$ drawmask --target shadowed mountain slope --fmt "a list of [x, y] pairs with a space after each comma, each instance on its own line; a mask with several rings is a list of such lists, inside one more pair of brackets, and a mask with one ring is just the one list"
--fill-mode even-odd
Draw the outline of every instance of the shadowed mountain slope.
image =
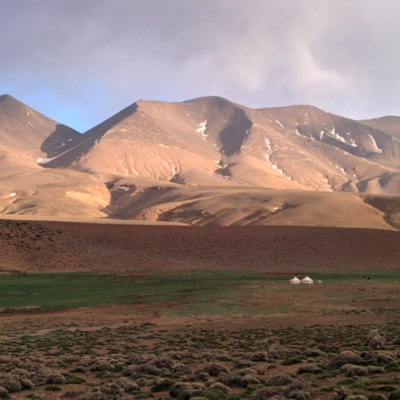
[[329, 113], [308, 105], [253, 110], [219, 97], [207, 97], [176, 103], [157, 101], [138, 101], [82, 135], [47, 118], [9, 96], [0, 96], [0, 213], [75, 218], [108, 218], [149, 221], [167, 221], [198, 225], [303, 225], [361, 227], [388, 229], [398, 228], [398, 205], [400, 201], [400, 141], [392, 131], [377, 125], [373, 126]]
[[60, 124], [46, 117], [8, 95], [4, 95], [0, 97], [0, 176], [12, 175], [19, 171], [25, 171], [28, 169], [38, 169], [37, 164], [43, 153], [50, 153], [65, 145], [70, 140], [79, 136], [79, 133], [68, 127]]

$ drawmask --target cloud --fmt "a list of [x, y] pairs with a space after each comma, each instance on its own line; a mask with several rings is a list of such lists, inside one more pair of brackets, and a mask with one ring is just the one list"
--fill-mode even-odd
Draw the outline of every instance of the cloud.
[[227, 0], [121, 0], [15, 1], [0, 0], [0, 21], [2, 28], [0, 43], [0, 87], [10, 88], [16, 97], [30, 100], [44, 91], [60, 105], [56, 110], [40, 101], [42, 112], [52, 111], [54, 117], [62, 116], [62, 106], [76, 112], [83, 128], [88, 128], [140, 98], [178, 101], [205, 95], [220, 95], [249, 106], [261, 107], [308, 103], [336, 113], [356, 118], [400, 113], [399, 88], [400, 49], [397, 43], [400, 29], [396, 19], [400, 12], [400, 3], [396, 0], [339, 2], [335, 0], [249, 0], [242, 2]]

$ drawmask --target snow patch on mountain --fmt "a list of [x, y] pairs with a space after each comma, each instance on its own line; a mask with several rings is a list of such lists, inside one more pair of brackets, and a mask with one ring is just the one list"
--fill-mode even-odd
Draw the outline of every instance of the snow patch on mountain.
[[377, 144], [375, 139], [374, 138], [370, 133], [369, 136], [371, 140], [373, 145], [376, 152], [381, 153], [383, 152], [383, 150], [379, 148]]
[[207, 120], [203, 121], [205, 122], [201, 122], [198, 126], [197, 132], [202, 134], [203, 137], [207, 137], [210, 135], [206, 134], [208, 135], [205, 134], [207, 127]]
[[337, 140], [342, 142], [345, 143], [347, 142], [346, 139], [341, 136], [339, 135], [341, 134], [336, 133], [336, 132], [334, 125], [331, 131], [328, 130], [329, 134], [328, 135], [336, 139]]

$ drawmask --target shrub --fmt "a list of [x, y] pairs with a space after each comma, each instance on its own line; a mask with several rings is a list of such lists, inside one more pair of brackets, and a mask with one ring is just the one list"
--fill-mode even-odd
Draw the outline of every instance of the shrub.
[[201, 373], [207, 373], [211, 376], [216, 377], [218, 377], [221, 372], [227, 373], [231, 373], [230, 372], [229, 368], [222, 364], [212, 363], [213, 364], [206, 365], [195, 371], [195, 375], [197, 375], [197, 376]]
[[190, 391], [192, 388], [190, 384], [189, 383], [179, 382], [170, 387], [169, 394], [172, 397], [178, 397], [182, 392], [186, 391]]
[[47, 391], [59, 391], [63, 390], [59, 387], [55, 385], [52, 385], [48, 386], [44, 389]]
[[294, 381], [293, 377], [291, 376], [287, 373], [284, 374], [275, 376], [270, 379], [267, 384], [269, 386], [284, 386], [290, 384]]
[[71, 375], [73, 376], [67, 376], [66, 379], [66, 383], [69, 384], [81, 384], [86, 383], [86, 380], [80, 377], [75, 376]]
[[297, 357], [292, 357], [284, 359], [281, 363], [281, 365], [283, 365], [287, 366], [296, 364], [304, 362], [303, 361], [303, 360]]
[[63, 375], [56, 373], [54, 373], [47, 376], [44, 383], [47, 384], [64, 384], [66, 381], [65, 377]]
[[8, 392], [5, 388], [1, 387], [0, 388], [0, 398], [9, 398], [9, 396]]
[[33, 400], [44, 400], [44, 396], [41, 395], [36, 393], [33, 393], [28, 395], [25, 397]]
[[276, 390], [274, 388], [268, 387], [264, 387], [266, 388], [263, 388], [254, 392], [253, 393], [250, 398], [252, 400], [265, 400], [270, 398], [276, 394]]
[[230, 393], [226, 399], [227, 400], [241, 400], [241, 395], [237, 393], [232, 393], [231, 395]]
[[125, 378], [119, 378], [116, 382], [117, 385], [119, 386], [126, 392], [132, 393], [134, 391], [138, 391], [140, 392], [139, 386], [136, 383], [129, 379]]
[[343, 351], [338, 355], [328, 364], [327, 368], [330, 369], [337, 369], [341, 367], [346, 364], [359, 365], [363, 364], [363, 359], [355, 354], [354, 352], [350, 351]]
[[340, 368], [340, 372], [345, 374], [347, 377], [360, 376], [366, 376], [370, 373], [369, 372], [367, 368], [362, 366], [357, 366], [349, 364], [346, 364]]
[[226, 394], [223, 391], [216, 389], [211, 390], [207, 389], [209, 390], [205, 390], [198, 392], [197, 391], [194, 397], [190, 396], [190, 398], [197, 397], [201, 397], [205, 398], [209, 400], [219, 400], [224, 399], [226, 398]]
[[369, 366], [367, 368], [369, 374], [377, 374], [384, 373], [385, 371], [385, 369], [383, 367]]
[[214, 390], [214, 389], [219, 390], [225, 393], [225, 394], [229, 394], [230, 390], [230, 388], [224, 384], [220, 382], [216, 382], [209, 386], [209, 389]]
[[169, 391], [174, 384], [174, 382], [167, 380], [163, 380], [163, 381], [155, 383], [151, 388], [151, 391], [155, 393], [156, 392], [158, 392]]

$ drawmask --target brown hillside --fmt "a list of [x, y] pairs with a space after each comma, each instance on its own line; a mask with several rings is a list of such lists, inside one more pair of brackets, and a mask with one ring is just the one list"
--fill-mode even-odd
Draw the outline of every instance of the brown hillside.
[[3, 269], [46, 272], [77, 271], [122, 271], [135, 273], [168, 272], [198, 269], [217, 270], [243, 269], [268, 272], [339, 271], [370, 271], [398, 269], [400, 257], [400, 233], [381, 230], [299, 227], [193, 227], [147, 226], [53, 222], [34, 222], [0, 221], [0, 264]]

